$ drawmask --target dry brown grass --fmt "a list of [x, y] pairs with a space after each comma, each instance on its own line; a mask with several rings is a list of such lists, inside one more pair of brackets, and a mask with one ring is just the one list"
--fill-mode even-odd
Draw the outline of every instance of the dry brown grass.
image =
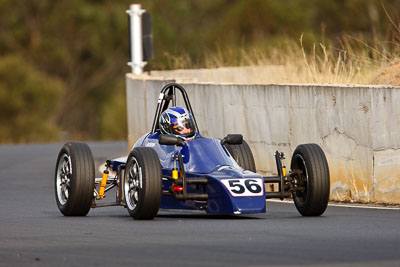
[[395, 86], [400, 86], [400, 63], [396, 60], [391, 64], [387, 67], [382, 70], [375, 78], [372, 82], [374, 84], [387, 84]]
[[[238, 48], [228, 48], [205, 52], [204, 61], [200, 64], [193, 63], [190, 57], [185, 55], [178, 58], [170, 56], [170, 67], [174, 69], [209, 68], [216, 68], [228, 66], [257, 66], [280, 65], [279, 75], [266, 75], [266, 73], [258, 73], [254, 75], [252, 83], [292, 83], [345, 84], [383, 84], [399, 86], [400, 82], [400, 44], [393, 42], [389, 43], [376, 41], [374, 45], [370, 45], [360, 37], [345, 36], [341, 39], [340, 48], [321, 43], [315, 44], [310, 47], [303, 46], [303, 34], [298, 41], [288, 40], [282, 40], [282, 45], [270, 47], [258, 47], [245, 50]], [[267, 72], [268, 68], [257, 70]]]

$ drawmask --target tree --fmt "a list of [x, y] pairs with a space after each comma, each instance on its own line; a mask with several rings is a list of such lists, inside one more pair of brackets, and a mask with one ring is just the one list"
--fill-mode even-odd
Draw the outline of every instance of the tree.
[[51, 78], [44, 73], [38, 71], [21, 57], [13, 55], [0, 58], [0, 142], [40, 142], [57, 141], [60, 137], [60, 130], [55, 122], [54, 111], [57, 110], [57, 103], [62, 96], [65, 90], [63, 83], [57, 79]]

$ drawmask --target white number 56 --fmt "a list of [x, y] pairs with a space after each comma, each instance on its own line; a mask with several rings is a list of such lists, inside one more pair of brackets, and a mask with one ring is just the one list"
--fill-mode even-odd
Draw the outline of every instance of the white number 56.
[[242, 178], [240, 179], [222, 179], [221, 181], [227, 189], [228, 189], [232, 196], [237, 197], [242, 196], [240, 197], [249, 196], [261, 196], [264, 194], [263, 189], [263, 180], [259, 178]]

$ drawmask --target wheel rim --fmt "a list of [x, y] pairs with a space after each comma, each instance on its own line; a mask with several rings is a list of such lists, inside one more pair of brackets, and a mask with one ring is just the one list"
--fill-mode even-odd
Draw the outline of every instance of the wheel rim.
[[125, 180], [125, 193], [126, 203], [127, 205], [130, 210], [134, 210], [136, 207], [139, 200], [140, 194], [140, 190], [142, 187], [142, 174], [141, 169], [136, 158], [132, 157], [131, 159], [130, 157], [130, 166], [127, 173], [128, 174]]
[[305, 161], [302, 155], [298, 154], [294, 157], [294, 159], [297, 164], [296, 170], [297, 169], [298, 169], [302, 171], [302, 173], [300, 177], [298, 177], [298, 185], [303, 186], [304, 186], [305, 190], [303, 191], [298, 191], [293, 193], [294, 198], [297, 203], [301, 206], [302, 206], [306, 203], [307, 199], [307, 193], [309, 189], [308, 187], [309, 183], [309, 178], [307, 169]]
[[57, 171], [56, 183], [58, 200], [59, 201], [61, 205], [65, 205], [67, 203], [69, 195], [70, 183], [71, 178], [72, 174], [72, 169], [71, 160], [70, 156], [64, 153], [61, 157], [58, 164]]

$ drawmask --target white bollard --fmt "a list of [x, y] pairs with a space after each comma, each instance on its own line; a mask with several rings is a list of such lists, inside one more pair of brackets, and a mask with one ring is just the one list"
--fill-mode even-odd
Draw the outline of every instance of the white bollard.
[[131, 51], [131, 60], [128, 64], [131, 68], [133, 74], [139, 74], [143, 73], [143, 67], [148, 63], [143, 61], [143, 55], [142, 32], [142, 22], [141, 17], [145, 10], [141, 8], [141, 4], [131, 4], [129, 10], [126, 10], [126, 12], [130, 17], [130, 29]]

